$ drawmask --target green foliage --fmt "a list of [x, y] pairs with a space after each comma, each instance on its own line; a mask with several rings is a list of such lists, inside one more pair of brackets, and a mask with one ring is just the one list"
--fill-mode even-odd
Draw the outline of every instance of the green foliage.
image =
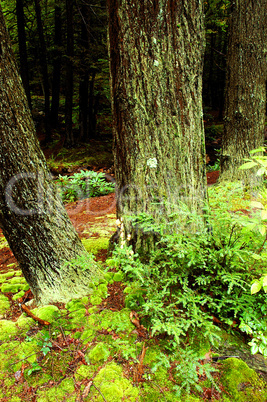
[[[202, 332], [211, 343], [215, 342], [218, 337], [218, 330], [213, 324], [213, 316], [226, 325], [234, 325], [234, 322], [241, 322], [252, 327], [253, 336], [257, 337], [265, 325], [266, 303], [264, 295], [252, 296], [250, 290], [251, 281], [259, 276], [266, 265], [267, 257], [264, 237], [256, 230], [251, 230], [259, 224], [258, 216], [248, 216], [230, 212], [230, 207], [235, 195], [222, 202], [222, 193], [216, 195], [211, 202], [216, 208], [206, 209], [204, 220], [187, 212], [187, 220], [185, 224], [191, 225], [194, 220], [199, 230], [193, 233], [189, 231], [173, 216], [169, 218], [169, 224], [153, 225], [152, 218], [142, 215], [137, 218], [138, 230], [142, 229], [145, 233], [157, 233], [158, 241], [154, 250], [143, 259], [138, 254], [134, 254], [131, 247], [121, 246], [117, 247], [108, 263], [119, 268], [125, 272], [130, 282], [126, 289], [126, 304], [130, 308], [135, 308], [154, 334], [168, 334], [171, 339], [170, 344], [175, 348], [183, 341], [189, 332]], [[174, 225], [176, 231], [168, 235], [170, 225]]]
[[71, 176], [63, 176], [59, 175], [58, 179], [56, 181], [60, 189], [61, 195], [64, 202], [72, 202], [80, 199], [104, 195], [114, 192], [115, 187], [114, 183], [108, 183], [105, 179], [105, 174], [101, 172], [87, 171], [81, 171], [80, 173], [76, 173]]
[[175, 386], [177, 396], [180, 397], [184, 394], [189, 395], [192, 390], [196, 390], [202, 393], [202, 388], [199, 382], [199, 377], [203, 375], [207, 375], [206, 376], [217, 389], [217, 387], [212, 376], [212, 372], [218, 371], [208, 363], [200, 363], [200, 358], [198, 354], [189, 348], [183, 350], [181, 349], [179, 353], [179, 362], [175, 368], [175, 377], [180, 385]]

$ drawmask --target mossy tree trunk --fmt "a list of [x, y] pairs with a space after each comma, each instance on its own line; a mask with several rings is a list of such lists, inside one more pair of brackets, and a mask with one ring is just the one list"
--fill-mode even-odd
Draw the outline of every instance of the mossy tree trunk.
[[127, 215], [134, 215], [145, 212], [153, 215], [157, 221], [166, 219], [169, 212], [177, 211], [179, 200], [184, 201], [191, 211], [202, 211], [203, 200], [206, 200], [206, 182], [204, 137], [202, 113], [202, 71], [205, 40], [203, 26], [203, 9], [202, 2], [198, 0], [161, 0], [157, 1], [139, 0], [132, 2], [124, 0], [108, 0], [109, 16], [109, 43], [112, 105], [113, 111], [115, 172], [118, 189], [118, 217], [124, 220], [124, 236], [133, 236], [131, 242], [136, 245], [139, 241], [135, 231], [123, 218]]
[[225, 116], [224, 131], [222, 143], [221, 168], [221, 180], [229, 180], [244, 179], [251, 175], [250, 171], [240, 170], [237, 168], [244, 162], [242, 158], [249, 157], [250, 151], [263, 145], [264, 137], [264, 122], [265, 122], [267, 65], [266, 56], [267, 26], [267, 0], [256, 1], [248, 0], [236, 0], [233, 4], [230, 18], [227, 63], [226, 92], [225, 103]]
[[53, 184], [37, 139], [27, 100], [17, 68], [4, 22], [3, 15], [0, 8], [0, 133], [1, 137], [0, 146], [0, 226], [13, 252], [19, 263], [20, 267], [36, 298], [42, 302], [61, 301], [68, 299], [74, 296], [88, 292], [87, 286], [89, 274], [81, 273], [78, 266], [73, 268], [70, 264], [64, 266], [65, 262], [83, 255], [85, 250], [69, 219], [61, 200]]

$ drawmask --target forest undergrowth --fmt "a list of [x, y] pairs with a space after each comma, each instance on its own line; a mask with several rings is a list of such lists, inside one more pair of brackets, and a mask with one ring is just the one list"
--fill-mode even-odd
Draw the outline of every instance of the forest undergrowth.
[[[250, 194], [238, 182], [209, 187], [209, 205], [205, 209], [205, 224], [182, 204], [179, 205], [179, 214], [170, 216], [168, 228], [165, 223], [156, 224], [151, 217], [144, 214], [134, 218], [138, 228], [158, 239], [155, 246], [144, 256], [121, 242], [107, 259], [99, 263], [103, 272], [91, 285], [90, 294], [86, 297], [61, 304], [37, 307], [29, 306], [32, 317], [17, 310], [16, 316], [9, 313], [14, 304], [24, 306], [30, 293], [20, 270], [14, 264], [1, 274], [1, 312], [0, 359], [1, 401], [103, 401], [114, 402], [126, 400], [133, 401], [263, 401], [267, 400], [267, 387], [264, 375], [266, 368], [263, 356], [267, 356], [266, 311], [266, 296], [259, 284], [265, 288], [264, 276], [267, 260], [265, 217], [263, 213], [267, 205], [267, 191], [263, 190]], [[192, 234], [184, 229], [193, 222], [198, 225], [199, 230]], [[169, 235], [170, 225], [180, 229]]]

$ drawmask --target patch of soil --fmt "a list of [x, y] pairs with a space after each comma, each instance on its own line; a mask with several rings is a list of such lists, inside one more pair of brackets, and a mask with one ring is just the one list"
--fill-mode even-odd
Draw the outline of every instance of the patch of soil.
[[220, 172], [218, 171], [212, 171], [207, 173], [207, 184], [210, 185], [215, 184], [217, 181], [219, 177]]

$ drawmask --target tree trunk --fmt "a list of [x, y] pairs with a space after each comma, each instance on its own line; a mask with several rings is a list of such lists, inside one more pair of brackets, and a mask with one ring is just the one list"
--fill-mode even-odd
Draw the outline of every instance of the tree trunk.
[[[225, 101], [225, 121], [222, 145], [221, 168], [221, 180], [231, 180], [244, 179], [251, 175], [250, 171], [238, 170], [238, 168], [243, 162], [243, 158], [248, 157], [250, 151], [263, 145], [266, 98], [266, 90], [265, 86], [266, 78], [266, 63], [267, 17], [267, 0], [256, 1], [248, 0], [236, 0], [233, 4], [230, 20], [227, 62], [226, 94]], [[252, 174], [251, 181], [255, 179]]]
[[79, 98], [79, 139], [83, 142], [89, 142], [88, 129], [88, 101], [89, 79], [89, 72], [88, 57], [89, 45], [88, 22], [89, 18], [88, 5], [83, 4], [80, 11], [81, 15], [81, 35], [80, 39], [81, 57], [80, 63], [81, 63], [80, 69]]
[[62, 27], [61, 14], [61, 10], [60, 6], [55, 5], [55, 30], [54, 43], [55, 49], [53, 55], [53, 69], [52, 92], [51, 115], [51, 124], [53, 128], [56, 128], [58, 124], [59, 102], [60, 96], [60, 87], [61, 69], [62, 49], [61, 51], [62, 41]]
[[1, 134], [0, 151], [0, 226], [13, 252], [19, 263], [20, 267], [36, 298], [43, 303], [48, 302], [64, 301], [79, 295], [88, 293], [88, 283], [89, 273], [81, 272], [80, 268], [65, 263], [83, 255], [85, 251], [71, 223], [50, 177], [46, 162], [36, 137], [33, 123], [24, 90], [18, 73], [4, 21], [2, 12], [0, 7], [0, 130]]
[[43, 79], [43, 83], [45, 103], [45, 141], [48, 142], [51, 140], [51, 134], [50, 113], [50, 101], [49, 96], [50, 98], [49, 81], [48, 76], [47, 57], [47, 53], [45, 39], [44, 35], [42, 19], [41, 14], [41, 10], [39, 0], [35, 0], [35, 7], [37, 23], [38, 32], [40, 44], [40, 54], [41, 68]]
[[23, 84], [26, 94], [28, 101], [29, 106], [31, 110], [31, 99], [29, 81], [28, 63], [26, 43], [25, 22], [23, 4], [23, 0], [16, 0], [16, 8], [17, 22], [18, 34], [19, 48], [20, 68], [20, 72]]
[[73, 0], [66, 0], [66, 11], [67, 33], [67, 52], [66, 57], [67, 55], [66, 64], [66, 79], [65, 110], [65, 132], [66, 130], [65, 145], [66, 147], [70, 147], [74, 146], [74, 139], [72, 125], [72, 119], [73, 97], [73, 68], [74, 46], [74, 41], [73, 18]]
[[142, 243], [142, 233], [136, 234], [131, 224], [126, 222], [125, 216], [146, 212], [153, 215], [156, 221], [167, 219], [168, 212], [179, 211], [179, 201], [183, 201], [191, 211], [202, 211], [203, 200], [207, 198], [206, 185], [204, 135], [202, 112], [202, 73], [205, 39], [203, 25], [203, 11], [202, 2], [198, 0], [160, 0], [156, 2], [141, 0], [130, 2], [123, 0], [109, 0], [109, 42], [112, 104], [114, 124], [114, 150], [116, 183], [118, 187], [118, 216], [123, 221], [125, 238], [132, 236], [131, 242], [138, 248], [139, 237]]

